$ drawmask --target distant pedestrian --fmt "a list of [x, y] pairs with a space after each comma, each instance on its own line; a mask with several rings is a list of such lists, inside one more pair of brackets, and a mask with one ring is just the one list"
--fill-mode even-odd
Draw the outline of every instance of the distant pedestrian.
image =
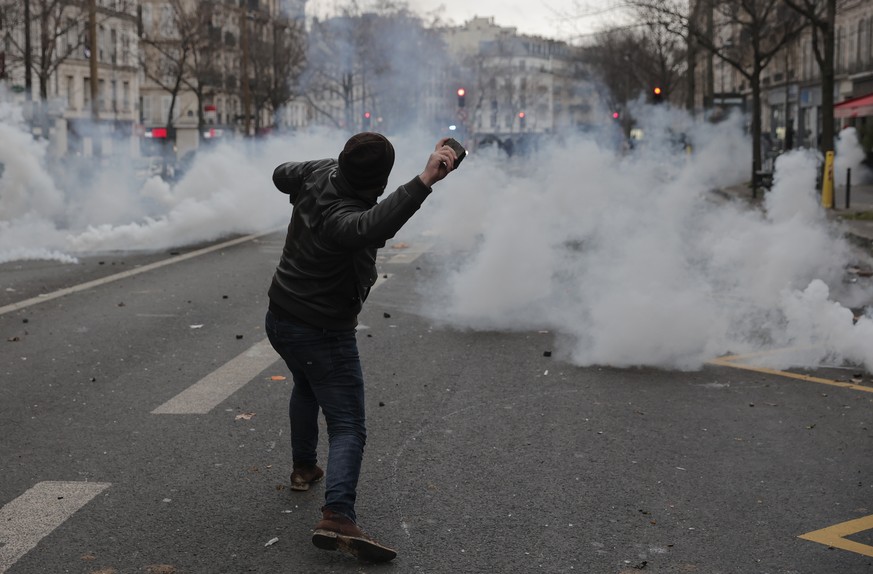
[[359, 312], [377, 278], [376, 251], [399, 231], [432, 191], [431, 187], [452, 171], [457, 154], [440, 139], [427, 161], [423, 171], [377, 203], [385, 188], [396, 157], [391, 143], [382, 134], [363, 132], [349, 138], [338, 158], [285, 163], [274, 169], [273, 182], [280, 191], [289, 195], [293, 208], [283, 251], [269, 289], [269, 307], [264, 325], [271, 344], [289, 366], [294, 382], [289, 405], [293, 468], [290, 479], [292, 490], [306, 490], [325, 475], [317, 463], [318, 424], [319, 408], [325, 415], [329, 442], [325, 502], [312, 539], [317, 548], [342, 551], [365, 561], [382, 562], [394, 559], [396, 552], [367, 536], [356, 523], [355, 500], [366, 438], [364, 385], [355, 332]]

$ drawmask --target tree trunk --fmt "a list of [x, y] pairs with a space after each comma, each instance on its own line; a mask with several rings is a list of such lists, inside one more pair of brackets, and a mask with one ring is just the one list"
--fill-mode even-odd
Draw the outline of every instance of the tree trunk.
[[753, 100], [752, 121], [751, 130], [753, 155], [752, 168], [752, 197], [757, 198], [758, 182], [758, 173], [761, 169], [762, 163], [762, 157], [761, 138], [762, 134], [761, 103], [761, 88], [760, 84], [761, 74], [761, 70], [756, 62], [751, 82]]
[[32, 99], [32, 43], [30, 22], [31, 22], [30, 0], [24, 0], [24, 22], [25, 44], [24, 62], [25, 70], [25, 97], [28, 102]]
[[89, 39], [90, 61], [90, 78], [91, 100], [91, 117], [94, 122], [99, 121], [99, 88], [97, 59], [98, 57], [97, 49], [98, 45], [97, 40], [96, 7], [96, 0], [89, 0]]
[[689, 35], [688, 41], [687, 62], [688, 67], [687, 82], [686, 107], [690, 114], [694, 114], [696, 107], [695, 103], [696, 89], [696, 62], [698, 54], [697, 42], [693, 35]]
[[822, 124], [820, 148], [823, 154], [834, 149], [835, 125], [834, 112], [835, 56], [835, 22], [836, 0], [827, 0], [827, 18], [824, 42], [824, 64], [821, 71], [822, 75], [821, 93], [822, 101]]

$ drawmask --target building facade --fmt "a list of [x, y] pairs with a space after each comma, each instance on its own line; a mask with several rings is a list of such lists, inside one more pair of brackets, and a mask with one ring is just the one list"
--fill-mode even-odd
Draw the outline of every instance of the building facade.
[[545, 38], [517, 34], [516, 29], [496, 26], [493, 18], [474, 18], [462, 26], [443, 30], [443, 36], [457, 64], [456, 85], [465, 90], [462, 109], [459, 100], [458, 119], [475, 143], [493, 141], [515, 141], [588, 129], [593, 123], [595, 94], [575, 48], [563, 42]]
[[[789, 147], [817, 147], [822, 123], [822, 95], [821, 72], [814, 50], [812, 32], [808, 27], [797, 39], [790, 43], [773, 58], [761, 75], [762, 99], [762, 131], [777, 149]], [[837, 0], [835, 27], [835, 73], [834, 100], [837, 110], [841, 102], [873, 94], [873, 3], [868, 0]], [[751, 88], [747, 80], [729, 65], [715, 57], [709, 67], [705, 62], [700, 68], [703, 75], [709, 69], [713, 76], [713, 102], [716, 107], [738, 107], [749, 112], [751, 108]], [[837, 129], [851, 125], [869, 129], [871, 118], [866, 114], [854, 117], [843, 117], [837, 112]], [[716, 23], [716, 41], [718, 45], [730, 47], [735, 34]], [[702, 75], [697, 85], [706, 85], [706, 78]], [[704, 92], [698, 103], [708, 96]]]
[[[96, 33], [96, 51], [92, 58], [89, 20], [91, 16], [87, 2], [50, 3], [32, 3], [30, 24], [31, 90], [27, 90], [25, 54], [27, 44], [20, 1], [0, 1], [0, 30], [4, 38], [0, 53], [0, 77], [24, 105], [25, 115], [31, 124], [35, 135], [50, 138], [54, 154], [95, 155], [131, 154], [136, 152], [135, 133], [139, 87], [139, 65], [136, 3], [121, 0], [96, 0], [93, 20]], [[98, 79], [96, 93], [92, 94], [92, 63], [96, 70]]]
[[[349, 130], [370, 129], [393, 133], [413, 128], [457, 136], [471, 146], [484, 139], [552, 135], [583, 128], [591, 123], [593, 93], [573, 47], [562, 42], [517, 34], [515, 29], [496, 26], [492, 18], [476, 18], [458, 27], [425, 28], [414, 14], [342, 16], [304, 26], [305, 0], [167, 0], [96, 0], [96, 54], [90, 52], [88, 0], [67, 1], [62, 12], [31, 17], [32, 45], [44, 44], [38, 36], [42, 17], [53, 19], [47, 28], [63, 30], [54, 38], [56, 65], [40, 73], [26, 95], [21, 46], [25, 45], [20, 0], [0, 0], [0, 29], [6, 39], [0, 51], [0, 78], [26, 105], [35, 135], [50, 138], [54, 153], [105, 156], [118, 153], [180, 157], [201, 146], [226, 138], [323, 125]], [[446, 47], [453, 58], [434, 65], [427, 56]], [[91, 69], [97, 65], [96, 109], [92, 104]], [[281, 58], [294, 52], [303, 37], [303, 53]], [[465, 88], [465, 97], [458, 98], [457, 89]]]

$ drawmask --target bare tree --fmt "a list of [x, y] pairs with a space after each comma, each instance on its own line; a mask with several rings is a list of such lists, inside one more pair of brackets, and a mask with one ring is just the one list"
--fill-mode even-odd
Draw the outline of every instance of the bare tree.
[[752, 92], [751, 135], [753, 140], [752, 159], [752, 185], [754, 198], [759, 184], [758, 176], [762, 167], [762, 119], [761, 84], [762, 72], [776, 55], [802, 32], [807, 23], [796, 11], [789, 9], [782, 0], [695, 0], [706, 4], [705, 10], [713, 9], [721, 33], [711, 34], [708, 27], [692, 21], [693, 16], [701, 17], [706, 16], [698, 10], [692, 10], [679, 0], [630, 0], [630, 4], [643, 10], [648, 14], [657, 14], [663, 26], [680, 36], [686, 35], [694, 39], [697, 45], [710, 52], [733, 68], [748, 81]]
[[809, 22], [812, 34], [812, 41], [813, 51], [821, 73], [822, 117], [821, 137], [819, 147], [823, 153], [834, 150], [835, 125], [834, 114], [835, 56], [835, 24], [837, 0], [785, 0], [786, 4], [801, 15]]
[[364, 76], [356, 43], [356, 23], [353, 18], [344, 16], [325, 20], [316, 20], [312, 25], [309, 38], [308, 55], [309, 64], [303, 76], [306, 98], [318, 116], [328, 121], [337, 127], [351, 127], [355, 125], [355, 107], [362, 107]]
[[194, 82], [191, 77], [191, 68], [193, 55], [202, 39], [204, 32], [195, 5], [192, 10], [187, 10], [183, 0], [170, 0], [169, 4], [160, 4], [159, 26], [149, 23], [144, 26], [141, 42], [144, 48], [140, 53], [141, 59], [141, 68], [145, 76], [170, 95], [171, 99], [165, 125], [169, 133], [173, 128], [175, 107], [180, 93], [184, 87]]
[[201, 5], [200, 9], [180, 14], [178, 20], [191, 28], [187, 37], [191, 47], [188, 56], [182, 63], [184, 70], [180, 77], [182, 82], [195, 96], [197, 100], [198, 116], [198, 128], [202, 129], [205, 124], [204, 106], [207, 100], [222, 86], [222, 76], [218, 60], [215, 55], [220, 52], [222, 43], [221, 28], [212, 25], [212, 15], [216, 12], [211, 4]]
[[311, 28], [307, 70], [302, 79], [310, 97], [309, 101], [318, 114], [339, 127], [349, 128], [360, 125], [365, 111], [371, 116], [363, 120], [363, 126], [382, 118], [381, 129], [390, 131], [406, 127], [416, 117], [422, 95], [423, 74], [434, 65], [426, 56], [433, 54], [438, 41], [436, 34], [426, 31], [420, 19], [409, 12], [405, 5], [388, 2], [378, 3], [373, 12], [363, 12], [353, 0], [342, 11], [342, 15], [323, 21], [316, 21]]
[[273, 115], [274, 128], [279, 126], [278, 114], [286, 104], [299, 95], [299, 80], [306, 62], [305, 32], [302, 21], [290, 21], [284, 18], [279, 18], [272, 21], [272, 70], [269, 76], [270, 82], [267, 92], [267, 100]]
[[651, 95], [654, 88], [659, 86], [668, 97], [678, 91], [681, 79], [686, 71], [685, 48], [681, 39], [670, 33], [663, 27], [651, 21], [640, 26], [610, 29], [597, 35], [593, 44], [582, 51], [582, 58], [595, 72], [608, 91], [600, 96], [609, 104], [612, 110], [625, 116], [624, 126], [626, 130], [630, 127], [631, 118], [626, 116], [628, 103], [646, 94]]
[[[83, 0], [28, 0], [22, 7], [17, 0], [4, 0], [2, 4], [4, 25], [4, 40], [9, 49], [5, 57], [10, 70], [24, 66], [26, 79], [26, 93], [30, 94], [30, 74], [36, 75], [39, 85], [39, 95], [42, 100], [48, 99], [49, 80], [62, 62], [76, 54], [85, 57], [84, 51], [87, 34], [87, 28], [82, 24], [88, 20], [87, 2]], [[25, 21], [24, 8], [29, 11], [29, 24]], [[35, 27], [36, 38], [29, 37]], [[16, 28], [20, 28], [23, 34], [15, 33]]]
[[302, 72], [306, 61], [305, 44], [305, 36], [302, 22], [293, 22], [283, 17], [275, 18], [264, 17], [257, 28], [259, 32], [250, 41], [251, 48], [249, 65], [252, 72], [250, 87], [255, 113], [256, 130], [262, 127], [262, 111], [271, 111], [274, 126], [278, 126], [278, 111], [297, 95], [297, 80]]

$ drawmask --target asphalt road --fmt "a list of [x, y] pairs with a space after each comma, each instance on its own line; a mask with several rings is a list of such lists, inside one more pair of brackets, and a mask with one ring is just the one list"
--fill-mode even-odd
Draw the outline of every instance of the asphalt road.
[[[314, 548], [308, 539], [319, 514], [323, 485], [303, 494], [287, 489], [290, 469], [287, 405], [291, 382], [283, 364], [263, 349], [267, 286], [281, 248], [281, 232], [185, 257], [205, 245], [170, 254], [89, 256], [76, 265], [41, 262], [0, 264], [0, 573], [168, 574], [382, 572], [412, 573], [533, 572], [562, 573], [850, 574], [873, 571], [873, 392], [714, 365], [693, 372], [572, 366], [551, 355], [552, 335], [547, 332], [469, 332], [437, 327], [419, 315], [418, 286], [448, 254], [433, 250], [399, 260], [386, 248], [379, 269], [385, 275], [365, 308], [358, 337], [367, 383], [369, 437], [359, 493], [358, 516], [366, 531], [399, 550], [399, 557], [389, 565], [367, 565]], [[31, 299], [78, 285], [83, 287], [53, 298]], [[847, 523], [814, 536], [824, 543], [799, 536]]]

